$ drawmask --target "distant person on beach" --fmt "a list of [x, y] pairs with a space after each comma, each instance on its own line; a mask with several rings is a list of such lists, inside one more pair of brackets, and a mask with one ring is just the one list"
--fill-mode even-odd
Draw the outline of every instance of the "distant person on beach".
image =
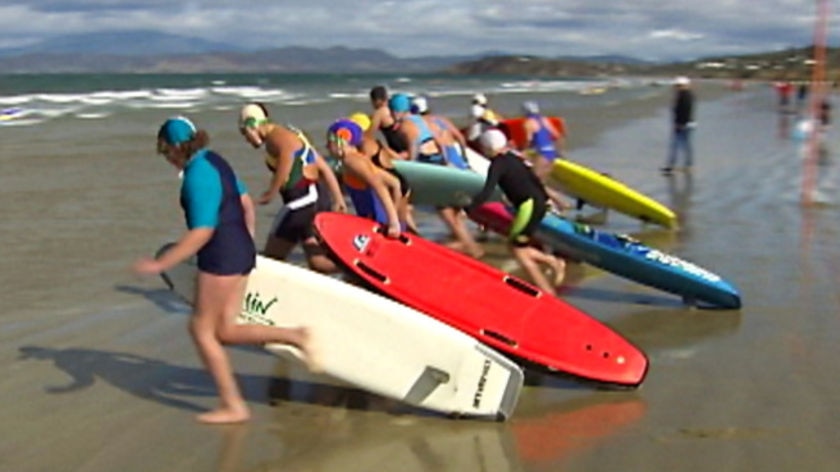
[[380, 84], [372, 88], [370, 92], [370, 98], [373, 111], [371, 118], [371, 130], [380, 132], [384, 138], [389, 148], [399, 154], [404, 158], [407, 158], [407, 154], [408, 146], [398, 129], [399, 123], [393, 117], [388, 107], [389, 94], [386, 88]]
[[562, 151], [564, 143], [564, 136], [550, 121], [541, 114], [538, 102], [529, 100], [522, 103], [522, 110], [524, 117], [523, 125], [526, 137], [523, 151], [529, 151], [539, 158], [539, 165], [535, 162], [535, 168], [537, 175], [543, 178], [543, 174], [550, 170], [551, 163], [556, 159], [562, 157]]
[[[408, 152], [410, 160], [427, 163], [431, 165], [447, 165], [443, 147], [422, 117], [411, 113], [411, 107], [410, 98], [404, 94], [394, 94], [389, 99], [388, 106], [403, 138], [408, 145]], [[439, 207], [436, 212], [452, 233], [456, 240], [451, 246], [476, 258], [482, 257], [484, 253], [483, 249], [474, 239], [467, 228], [463, 212], [453, 207]]]
[[807, 82], [803, 81], [799, 85], [797, 89], [797, 111], [801, 112], [806, 105], [806, 101], [808, 94], [808, 86]]
[[[317, 212], [331, 210], [345, 212], [347, 208], [338, 180], [327, 162], [315, 149], [301, 131], [272, 122], [265, 107], [258, 103], [249, 103], [241, 109], [239, 117], [239, 129], [245, 140], [257, 149], [264, 146], [266, 154], [265, 162], [272, 175], [269, 188], [259, 197], [258, 203], [262, 205], [270, 203], [277, 194], [281, 195], [284, 205], [273, 222], [264, 250], [264, 255], [283, 261], [298, 243], [302, 244], [310, 268], [327, 274], [338, 269], [315, 238], [312, 225]], [[332, 207], [326, 190], [319, 183], [322, 179], [333, 199]]]
[[133, 269], [137, 274], [152, 275], [166, 271], [192, 256], [197, 255], [198, 272], [193, 313], [189, 323], [189, 330], [203, 363], [213, 378], [220, 395], [220, 404], [217, 409], [198, 415], [197, 420], [207, 423], [235, 423], [249, 420], [250, 412], [237, 384], [224, 344], [251, 344], [282, 343], [301, 349], [311, 369], [317, 370], [317, 359], [313, 354], [312, 339], [306, 327], [287, 328], [237, 324], [236, 319], [240, 311], [249, 273], [255, 268], [256, 250], [253, 239], [255, 228], [255, 210], [247, 190], [224, 158], [208, 148], [209, 138], [205, 130], [199, 130], [185, 117], [174, 117], [164, 122], [157, 135], [157, 149], [171, 165], [183, 172], [181, 187], [181, 204], [188, 229], [171, 248], [156, 259], [143, 258], [134, 263]]
[[677, 162], [678, 154], [681, 150], [684, 155], [684, 170], [690, 171], [693, 164], [693, 152], [691, 140], [691, 132], [695, 126], [694, 117], [694, 95], [690, 88], [691, 83], [689, 78], [682, 76], [676, 78], [674, 82], [674, 94], [672, 112], [672, 126], [670, 147], [666, 165], [660, 169], [663, 174], [668, 175], [673, 171]]
[[482, 93], [473, 95], [471, 104], [480, 107], [484, 110], [481, 118], [494, 126], [498, 125], [504, 118], [501, 114], [490, 108], [488, 99], [486, 95]]
[[548, 187], [547, 184], [554, 160], [562, 156], [561, 152], [563, 141], [562, 133], [547, 119], [541, 115], [538, 103], [530, 100], [522, 103], [522, 110], [525, 117], [523, 124], [527, 141], [523, 150], [531, 155], [533, 171], [544, 185], [552, 201], [557, 207], [562, 209], [568, 207], [559, 193]]
[[464, 153], [467, 145], [466, 140], [461, 132], [448, 118], [438, 115], [432, 113], [428, 104], [428, 99], [423, 96], [417, 96], [412, 99], [411, 112], [422, 116], [426, 123], [435, 133], [443, 147], [446, 159], [450, 165], [463, 169], [469, 169]]
[[775, 87], [777, 91], [778, 97], [778, 102], [780, 111], [785, 112], [789, 112], [790, 99], [793, 92], [793, 84], [789, 81], [785, 80], [783, 81], [776, 82]]
[[350, 197], [357, 215], [376, 221], [386, 226], [388, 237], [398, 237], [401, 232], [401, 223], [397, 211], [397, 203], [402, 199], [401, 186], [399, 179], [376, 166], [360, 149], [363, 143], [364, 132], [358, 124], [348, 119], [339, 119], [329, 126], [326, 134], [328, 150], [332, 156], [338, 159], [342, 164], [341, 178]]
[[473, 121], [467, 129], [466, 138], [469, 145], [480, 152], [482, 151], [479, 139], [484, 132], [490, 129], [501, 129], [503, 117], [498, 113], [490, 108], [486, 95], [480, 93], [473, 96], [469, 112], [469, 116]]
[[[497, 186], [501, 189], [508, 201], [517, 209], [509, 234], [508, 243], [515, 258], [536, 285], [547, 293], [556, 296], [556, 287], [561, 284], [565, 274], [565, 261], [543, 251], [534, 246], [533, 235], [548, 210], [548, 196], [542, 183], [518, 154], [509, 147], [507, 138], [500, 130], [492, 129], [485, 132], [480, 139], [484, 152], [491, 160], [484, 187], [478, 194], [474, 195], [466, 209], [467, 212], [473, 211], [488, 200]], [[550, 283], [541, 270], [540, 265], [546, 265], [554, 274], [554, 280]]]
[[399, 181], [401, 198], [396, 203], [400, 221], [406, 223], [406, 230], [415, 234], [420, 234], [413, 216], [413, 210], [410, 204], [411, 188], [407, 180], [395, 167], [394, 161], [400, 159], [399, 155], [374, 136], [370, 118], [361, 111], [350, 115], [348, 119], [358, 125], [363, 130], [363, 135], [359, 150], [377, 167], [394, 176]]

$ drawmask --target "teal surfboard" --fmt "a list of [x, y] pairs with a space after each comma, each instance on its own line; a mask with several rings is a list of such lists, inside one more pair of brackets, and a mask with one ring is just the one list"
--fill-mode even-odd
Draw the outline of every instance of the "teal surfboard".
[[[486, 178], [476, 172], [452, 167], [412, 161], [394, 161], [397, 170], [405, 177], [412, 189], [411, 203], [419, 205], [446, 206], [463, 206], [471, 197], [482, 190]], [[500, 200], [502, 195], [498, 187], [491, 200]]]

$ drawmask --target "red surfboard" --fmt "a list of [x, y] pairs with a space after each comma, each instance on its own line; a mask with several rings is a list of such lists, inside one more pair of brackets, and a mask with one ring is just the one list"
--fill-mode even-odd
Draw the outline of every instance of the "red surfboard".
[[408, 234], [397, 239], [384, 237], [382, 225], [356, 216], [338, 213], [320, 213], [315, 220], [315, 228], [322, 241], [344, 266], [386, 295], [444, 322], [509, 355], [545, 368], [595, 382], [635, 388], [644, 380], [649, 362], [644, 353], [604, 324], [558, 298], [546, 294], [530, 283], [439, 244]]
[[508, 235], [513, 218], [502, 202], [488, 202], [476, 208], [467, 214], [469, 218], [478, 224], [490, 230], [502, 235]]
[[[521, 149], [527, 146], [527, 136], [525, 130], [524, 123], [526, 118], [522, 117], [503, 119], [501, 128], [505, 133], [516, 148]], [[555, 116], [545, 117], [555, 126], [562, 136], [566, 136], [566, 132], [564, 120], [562, 118]]]

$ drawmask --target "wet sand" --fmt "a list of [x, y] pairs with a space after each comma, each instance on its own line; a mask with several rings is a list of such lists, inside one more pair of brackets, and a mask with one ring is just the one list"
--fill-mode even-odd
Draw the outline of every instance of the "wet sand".
[[[183, 327], [189, 311], [155, 278], [137, 279], [126, 269], [137, 255], [147, 254], [182, 231], [174, 172], [152, 154], [156, 123], [139, 114], [108, 122], [58, 122], [30, 130], [3, 131], [2, 234], [0, 349], [0, 470], [148, 471], [155, 470], [277, 471], [342, 470], [456, 471], [655, 470], [832, 470], [840, 460], [835, 418], [840, 382], [832, 366], [840, 355], [837, 236], [840, 231], [836, 193], [836, 137], [830, 134], [819, 182], [826, 203], [810, 209], [799, 206], [802, 161], [788, 131], [796, 116], [777, 114], [773, 89], [756, 83], [742, 92], [728, 92], [722, 84], [700, 84], [695, 171], [666, 178], [658, 174], [668, 146], [668, 91], [605, 113], [567, 115], [572, 133], [570, 158], [608, 172], [679, 211], [683, 229], [674, 234], [612, 214], [604, 229], [632, 233], [647, 243], [695, 262], [733, 281], [742, 291], [744, 309], [735, 311], [686, 308], [674, 297], [590, 268], [575, 267], [562, 297], [618, 330], [648, 353], [651, 363], [647, 381], [636, 391], [604, 391], [566, 379], [531, 374], [513, 419], [505, 423], [453, 420], [417, 411], [304, 372], [300, 366], [251, 348], [229, 349], [255, 418], [244, 426], [204, 426], [193, 421], [195, 414], [216, 405], [216, 393]], [[215, 137], [215, 147], [227, 155], [252, 156], [232, 130]], [[265, 175], [257, 160], [237, 167], [255, 192], [261, 189]], [[229, 113], [201, 116], [209, 128], [229, 126]], [[509, 268], [510, 262], [494, 244], [489, 261]], [[276, 207], [260, 209], [262, 235]], [[99, 126], [107, 128], [107, 140], [88, 139]], [[427, 217], [427, 228], [439, 228]]]

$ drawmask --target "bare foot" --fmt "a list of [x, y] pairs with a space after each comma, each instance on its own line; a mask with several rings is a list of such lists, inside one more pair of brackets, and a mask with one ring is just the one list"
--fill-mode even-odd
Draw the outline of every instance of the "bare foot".
[[238, 407], [227, 407], [201, 414], [196, 417], [198, 421], [207, 424], [228, 424], [245, 422], [250, 419], [250, 413], [248, 409], [244, 404]]
[[481, 259], [485, 254], [485, 253], [484, 249], [479, 246], [475, 246], [472, 250], [469, 251], [469, 255], [474, 258], [477, 259]]
[[554, 272], [554, 276], [553, 285], [556, 287], [560, 287], [565, 277], [565, 261], [559, 258], [555, 258], [555, 260], [552, 266]]
[[445, 242], [445, 246], [453, 250], [460, 252], [465, 252], [464, 244], [459, 241], [450, 241], [446, 243]]

